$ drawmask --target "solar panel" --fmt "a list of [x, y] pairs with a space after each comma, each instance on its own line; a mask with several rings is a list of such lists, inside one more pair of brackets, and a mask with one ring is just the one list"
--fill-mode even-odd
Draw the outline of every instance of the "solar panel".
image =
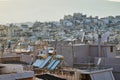
[[36, 67], [39, 67], [44, 60], [37, 59], [32, 65]]
[[54, 64], [50, 69], [50, 70], [54, 70], [58, 65], [60, 62], [60, 60], [56, 60]]
[[49, 69], [53, 66], [56, 61], [57, 60], [52, 60], [48, 66], [47, 65], [47, 69]]
[[49, 61], [52, 57], [51, 56], [47, 57], [40, 65], [39, 68], [43, 68]]

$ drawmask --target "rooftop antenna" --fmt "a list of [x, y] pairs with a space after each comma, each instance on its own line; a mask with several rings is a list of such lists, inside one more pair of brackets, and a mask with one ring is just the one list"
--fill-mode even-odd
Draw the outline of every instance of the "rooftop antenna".
[[98, 57], [101, 57], [101, 34], [99, 30], [98, 33]]
[[98, 57], [101, 57], [101, 39], [102, 37], [101, 32], [102, 31], [98, 30]]

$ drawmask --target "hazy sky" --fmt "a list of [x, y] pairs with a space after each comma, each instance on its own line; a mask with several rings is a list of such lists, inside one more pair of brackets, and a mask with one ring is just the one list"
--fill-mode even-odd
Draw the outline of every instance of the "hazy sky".
[[64, 17], [64, 15], [72, 14], [78, 12], [85, 14], [89, 15], [88, 16], [92, 15], [93, 16], [101, 16], [99, 17], [114, 15], [112, 16], [119, 15], [120, 15], [120, 0], [0, 0], [0, 24], [9, 23], [14, 22], [12, 23], [19, 22], [36, 21], [55, 21], [60, 19]]

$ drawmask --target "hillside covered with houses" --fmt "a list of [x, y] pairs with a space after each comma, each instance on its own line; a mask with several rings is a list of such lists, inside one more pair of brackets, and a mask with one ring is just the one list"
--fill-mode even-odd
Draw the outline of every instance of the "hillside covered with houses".
[[[107, 37], [107, 42], [112, 43], [118, 44], [120, 41], [120, 16], [110, 16], [102, 18], [100, 18], [97, 16], [94, 17], [85, 15], [86, 14], [79, 13], [75, 13], [72, 15], [65, 15], [62, 20], [61, 18], [59, 21], [45, 22], [36, 21], [34, 22], [16, 23], [12, 23], [5, 25], [0, 24], [0, 40], [3, 41], [13, 40], [12, 41], [23, 39], [28, 39], [33, 42], [37, 40], [46, 40], [50, 41], [52, 40], [65, 41], [78, 40], [82, 41], [84, 37], [84, 41], [87, 41], [89, 43], [95, 43], [97, 42], [98, 34], [102, 34], [100, 35], [105, 36], [103, 39], [106, 37]], [[106, 40], [102, 40], [105, 42], [106, 42]], [[106, 35], [106, 36], [104, 35], [105, 33]]]

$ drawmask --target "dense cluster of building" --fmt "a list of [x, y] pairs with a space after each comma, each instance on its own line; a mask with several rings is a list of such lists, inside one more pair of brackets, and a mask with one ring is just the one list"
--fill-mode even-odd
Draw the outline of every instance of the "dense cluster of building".
[[84, 40], [97, 42], [97, 35], [100, 34], [106, 34], [104, 33], [108, 32], [110, 33], [109, 38], [109, 42], [114, 42], [119, 43], [120, 39], [119, 33], [120, 29], [120, 16], [114, 16], [116, 17], [110, 16], [102, 18], [100, 18], [97, 16], [95, 17], [83, 15], [82, 13], [75, 13], [72, 15], [65, 15], [63, 19], [59, 19], [61, 20], [59, 22], [55, 21], [51, 22], [41, 22], [37, 21], [33, 23], [32, 22], [22, 23], [16, 24], [18, 23], [6, 25], [0, 25], [0, 32], [1, 40], [8, 38], [8, 40], [19, 40], [21, 38], [26, 38], [32, 41], [39, 40], [72, 40], [82, 40], [82, 39], [84, 36]]

